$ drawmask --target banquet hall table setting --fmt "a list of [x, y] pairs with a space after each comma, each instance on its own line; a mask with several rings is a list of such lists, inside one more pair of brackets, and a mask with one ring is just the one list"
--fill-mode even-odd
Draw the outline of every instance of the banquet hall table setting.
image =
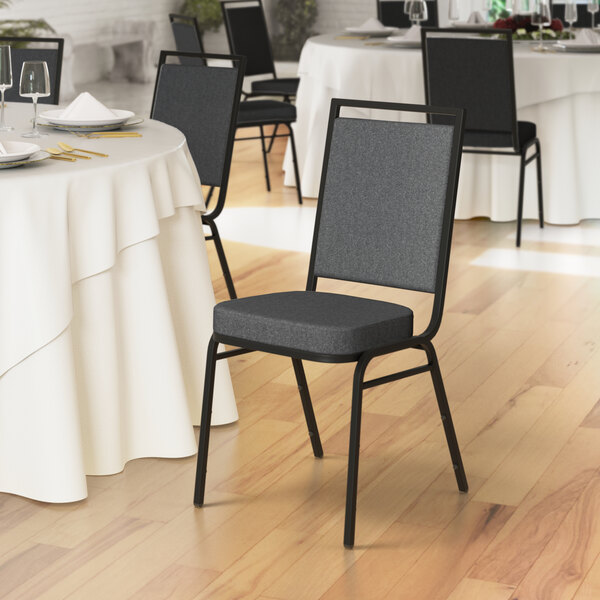
[[[200, 216], [205, 209], [201, 185], [183, 134], [169, 125], [149, 119], [121, 131], [139, 132], [135, 137], [104, 137], [93, 139], [42, 126], [45, 137], [29, 139], [44, 148], [59, 148], [59, 143], [96, 153], [77, 152], [89, 159], [46, 160], [0, 171], [0, 491], [49, 502], [72, 502], [87, 497], [86, 475], [105, 475], [120, 472], [128, 460], [141, 457], [185, 457], [197, 452], [192, 424], [199, 424], [206, 348], [212, 331], [213, 292]], [[217, 371], [213, 424], [231, 423], [238, 418], [227, 362], [222, 360]], [[16, 130], [0, 133], [0, 142], [23, 140], [20, 135], [31, 127], [32, 106], [28, 104], [7, 103], [5, 119]]]
[[[598, 144], [600, 137], [600, 52], [562, 51], [545, 42], [550, 51], [534, 52], [535, 42], [513, 41], [516, 98], [518, 119], [535, 122], [542, 149], [545, 220], [554, 224], [573, 224], [585, 219], [600, 218], [600, 197], [597, 184]], [[303, 48], [298, 69], [300, 80], [297, 98], [296, 144], [303, 192], [306, 197], [317, 197], [325, 139], [325, 128], [330, 100], [335, 97], [413, 103], [424, 103], [423, 61], [420, 47], [390, 43], [387, 39], [355, 37], [339, 33], [309, 37]], [[518, 183], [518, 159], [508, 156], [463, 154], [455, 218], [488, 217], [495, 221], [515, 220]], [[531, 166], [526, 173], [524, 218], [537, 218], [536, 177]], [[289, 148], [284, 163], [286, 185], [294, 185]]]

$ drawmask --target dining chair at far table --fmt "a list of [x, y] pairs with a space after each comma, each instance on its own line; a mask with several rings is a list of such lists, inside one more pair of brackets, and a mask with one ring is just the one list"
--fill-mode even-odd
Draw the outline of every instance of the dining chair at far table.
[[[401, 28], [409, 28], [412, 24], [408, 15], [404, 12], [405, 4], [405, 0], [376, 0], [377, 4], [377, 16], [379, 21], [386, 26]], [[437, 0], [426, 0], [428, 19], [419, 25], [430, 27], [439, 27]]]
[[251, 86], [251, 91], [243, 94], [249, 97], [256, 96], [272, 96], [283, 97], [286, 102], [296, 96], [300, 78], [281, 78], [277, 77], [269, 33], [267, 27], [262, 0], [221, 0], [221, 8], [228, 42], [231, 54], [242, 55], [247, 57], [246, 76], [256, 76], [269, 75], [269, 78], [252, 81]]
[[[517, 205], [517, 220], [516, 247], [521, 245], [521, 229], [526, 165], [536, 159], [539, 225], [544, 227], [541, 160], [541, 150], [535, 123], [517, 120], [513, 63], [512, 34], [510, 30], [496, 29], [494, 38], [487, 36], [488, 30], [462, 29], [458, 28], [432, 29], [423, 28], [421, 33], [426, 102], [437, 105], [454, 106], [466, 109], [466, 116], [463, 152], [478, 154], [512, 155], [520, 157], [520, 172]], [[435, 122], [444, 123], [445, 117], [432, 116]]]
[[[202, 184], [219, 189], [216, 205], [202, 216], [202, 223], [210, 227], [210, 235], [205, 238], [214, 242], [230, 298], [237, 298], [236, 292], [216, 222], [224, 207], [227, 193], [232, 153], [244, 71], [245, 58], [239, 56], [161, 51], [151, 110], [151, 117], [175, 127], [183, 132]], [[219, 61], [217, 66], [210, 66], [208, 60]], [[230, 66], [222, 66], [222, 61], [230, 61]], [[181, 65], [181, 59], [191, 61]]]
[[[177, 51], [184, 53], [188, 52], [197, 53], [204, 53], [202, 38], [196, 17], [170, 13], [169, 18]], [[190, 60], [183, 56], [179, 58], [181, 64], [194, 64], [195, 59]]]
[[[269, 294], [220, 303], [214, 308], [214, 331], [208, 350], [194, 498], [194, 505], [203, 506], [204, 498], [216, 360], [256, 350], [291, 357], [315, 458], [322, 457], [323, 451], [302, 362], [306, 360], [330, 363], [355, 362], [351, 409], [344, 545], [351, 548], [354, 544], [362, 402], [363, 390], [428, 371], [431, 375], [459, 489], [466, 492], [468, 487], [437, 358], [432, 341], [441, 324], [448, 269], [463, 127], [463, 111], [393, 103], [332, 99], [306, 291]], [[413, 330], [413, 311], [407, 306], [360, 297], [316, 291], [319, 277], [416, 291], [434, 295], [429, 325], [417, 335]], [[365, 371], [373, 358], [413, 347], [426, 353], [427, 364], [365, 381]], [[414, 120], [428, 113], [444, 115], [453, 123], [445, 125], [343, 117], [340, 112], [345, 109], [378, 110], [406, 118], [410, 111]], [[219, 342], [238, 348], [218, 353]]]
[[0, 36], [0, 45], [11, 45], [11, 52], [13, 79], [13, 86], [5, 91], [5, 102], [31, 102], [31, 98], [24, 98], [19, 95], [19, 80], [23, 61], [43, 61], [47, 63], [50, 80], [50, 95], [46, 97], [40, 97], [37, 102], [47, 104], [58, 104], [59, 102], [64, 43], [64, 38], [48, 37], [26, 37]]

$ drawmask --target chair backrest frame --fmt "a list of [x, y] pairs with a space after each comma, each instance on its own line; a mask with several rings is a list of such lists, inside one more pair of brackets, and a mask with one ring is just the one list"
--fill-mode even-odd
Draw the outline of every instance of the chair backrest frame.
[[[246, 75], [254, 75], [271, 74], [273, 78], [277, 78], [273, 56], [272, 46], [267, 24], [262, 0], [220, 0], [221, 8], [230, 52], [235, 55], [242, 55], [246, 56]], [[234, 12], [239, 10], [255, 10], [259, 25], [263, 30], [264, 39], [260, 40], [264, 45], [262, 49], [264, 53], [262, 60], [264, 64], [254, 58], [252, 54], [239, 45], [239, 38], [236, 42], [236, 33], [234, 25], [231, 18]], [[241, 6], [236, 8], [236, 4]]]
[[[376, 0], [377, 6], [377, 18], [383, 25], [403, 28], [412, 26], [410, 20], [404, 12], [404, 8], [405, 0]], [[439, 8], [436, 0], [426, 0], [426, 4], [428, 9], [428, 19], [421, 25], [426, 26], [438, 27], [439, 23]], [[383, 9], [382, 4], [389, 5], [393, 10], [393, 14]], [[391, 17], [399, 17], [399, 19], [394, 19]]]
[[[173, 13], [169, 13], [169, 18], [177, 49], [178, 52], [196, 52], [204, 54], [204, 48], [201, 34], [198, 23], [197, 18], [195, 17]], [[197, 48], [193, 49], [187, 49], [180, 47], [181, 39], [177, 34], [177, 25], [188, 27], [194, 32], [197, 43]]]
[[[0, 45], [15, 43], [21, 44], [26, 43], [56, 44], [56, 49], [52, 48], [24, 48], [12, 49], [13, 56], [21, 51], [28, 51], [35, 52], [36, 50], [43, 51], [56, 52], [56, 67], [54, 73], [54, 81], [52, 81], [52, 69], [49, 68], [51, 80], [51, 92], [49, 96], [38, 100], [39, 103], [50, 104], [59, 104], [63, 57], [64, 49], [64, 38], [54, 37], [45, 37], [43, 38], [37, 37], [0, 36]], [[19, 82], [20, 72], [17, 74], [13, 68], [13, 87], [5, 92], [6, 96], [6, 101], [29, 101], [29, 99], [21, 100], [18, 95]], [[31, 60], [38, 60], [36, 57]]]
[[[436, 333], [441, 323], [449, 267], [450, 251], [461, 159], [465, 112], [461, 109], [393, 103], [342, 99], [333, 98], [331, 102], [316, 216], [306, 289], [315, 292], [319, 278], [332, 278], [315, 273], [321, 222], [335, 122], [340, 118], [341, 108], [349, 108], [375, 110], [386, 110], [398, 112], [409, 112], [428, 116], [433, 114], [454, 118], [450, 155], [449, 160], [442, 220], [434, 287], [431, 292], [434, 296], [431, 317], [429, 323], [419, 337], [430, 340]], [[333, 278], [360, 282], [360, 280], [337, 277]], [[405, 287], [401, 289], [416, 289], [409, 287]]]
[[[450, 39], [457, 39], [461, 36], [472, 38], [479, 43], [485, 43], [504, 44], [504, 59], [506, 63], [506, 69], [508, 102], [507, 107], [510, 126], [504, 131], [511, 139], [513, 152], [520, 153], [520, 148], [518, 132], [514, 71], [512, 36], [512, 31], [508, 29], [497, 29], [493, 32], [500, 37], [504, 36], [504, 40], [498, 38], [486, 40], [485, 35], [489, 34], [489, 30], [484, 29], [451, 27], [447, 28], [422, 28], [421, 33], [421, 41], [424, 79], [425, 103], [436, 103], [435, 97], [432, 99], [430, 76], [430, 53], [428, 45], [428, 36], [441, 34]], [[466, 110], [465, 132], [470, 132], [468, 124], [469, 116], [469, 106], [463, 106]], [[463, 63], [461, 67], [467, 72], [472, 73]], [[486, 105], [480, 102], [479, 106]]]
[[[153, 117], [157, 98], [161, 70], [169, 57], [196, 59], [203, 68], [212, 68], [206, 64], [208, 60], [231, 61], [233, 68], [237, 68], [237, 77], [227, 138], [224, 156], [224, 161], [217, 201], [213, 210], [204, 214], [202, 218], [214, 219], [223, 211], [228, 186], [237, 120], [245, 68], [246, 60], [244, 56], [229, 55], [190, 53], [163, 50], [160, 54], [153, 96], [151, 111]], [[180, 65], [187, 67], [192, 65]]]

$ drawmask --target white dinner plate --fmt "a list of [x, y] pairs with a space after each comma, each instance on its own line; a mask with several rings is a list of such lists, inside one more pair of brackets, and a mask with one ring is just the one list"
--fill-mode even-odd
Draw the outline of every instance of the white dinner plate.
[[391, 45], [408, 48], [421, 48], [421, 41], [413, 39], [407, 40], [406, 41], [405, 36], [390, 36], [386, 38], [386, 42]]
[[115, 118], [91, 119], [85, 120], [79, 119], [75, 120], [71, 119], [66, 119], [60, 118], [65, 109], [55, 109], [41, 113], [40, 116], [52, 125], [70, 126], [89, 127], [106, 126], [122, 124], [129, 119], [134, 116], [133, 112], [125, 110], [113, 109], [109, 109], [115, 114]]
[[3, 163], [19, 161], [29, 157], [40, 150], [40, 146], [28, 142], [14, 141], [7, 141], [2, 143], [7, 152], [7, 154], [0, 155], [0, 163]]
[[573, 44], [566, 41], [564, 42], [558, 42], [553, 46], [556, 48], [563, 51], [569, 52], [600, 53], [600, 44]]
[[81, 133], [100, 131], [109, 131], [131, 126], [138, 125], [144, 121], [144, 118], [133, 115], [132, 117], [125, 121], [106, 125], [62, 125], [51, 122], [45, 119], [38, 119], [38, 126], [47, 127], [65, 131], [83, 132]]
[[20, 160], [16, 160], [9, 162], [0, 162], [0, 169], [6, 169], [20, 166], [24, 165], [39, 162], [48, 159], [51, 155], [47, 152], [41, 150], [31, 155], [26, 158]]
[[354, 34], [367, 35], [371, 37], [386, 37], [393, 33], [398, 28], [391, 27], [387, 27], [375, 29], [366, 29], [358, 27], [347, 27], [345, 30], [346, 32]]

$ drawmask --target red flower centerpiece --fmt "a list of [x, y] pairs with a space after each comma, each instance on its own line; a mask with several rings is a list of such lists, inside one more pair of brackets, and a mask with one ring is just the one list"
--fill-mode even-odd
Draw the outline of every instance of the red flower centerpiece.
[[[536, 39], [536, 36], [532, 35], [538, 31], [537, 25], [531, 24], [531, 15], [516, 15], [505, 18], [499, 18], [493, 24], [493, 28], [500, 29], [510, 29], [513, 33], [513, 38], [529, 40]], [[556, 38], [568, 37], [568, 33], [563, 33], [563, 24], [560, 19], [556, 18], [551, 20], [550, 25], [543, 30], [543, 37], [547, 39]]]

